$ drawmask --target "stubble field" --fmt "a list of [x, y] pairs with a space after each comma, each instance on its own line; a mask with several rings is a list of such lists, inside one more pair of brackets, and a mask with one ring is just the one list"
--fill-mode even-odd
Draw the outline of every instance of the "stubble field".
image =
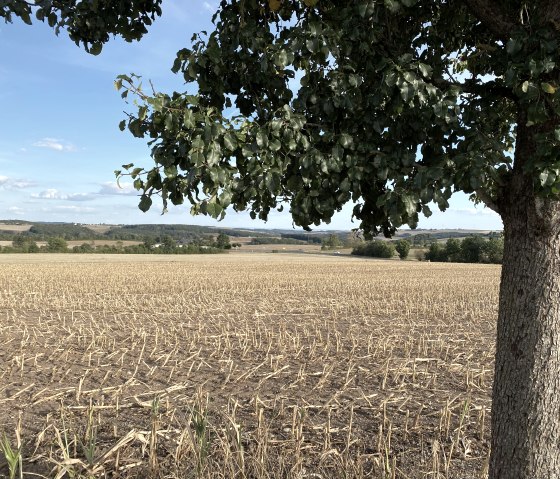
[[465, 479], [484, 478], [488, 453], [490, 402], [499, 272], [496, 266], [384, 261], [328, 256], [275, 254], [236, 254], [194, 257], [70, 255], [5, 255], [0, 258], [0, 442], [0, 477], [30, 477], [277, 478], [442, 478]]

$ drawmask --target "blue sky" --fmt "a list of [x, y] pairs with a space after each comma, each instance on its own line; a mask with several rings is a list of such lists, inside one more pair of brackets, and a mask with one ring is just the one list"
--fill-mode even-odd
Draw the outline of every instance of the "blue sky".
[[[172, 207], [164, 217], [156, 201], [148, 214], [138, 211], [136, 192], [124, 181], [122, 190], [117, 186], [113, 172], [123, 164], [134, 163], [140, 166], [152, 166], [146, 143], [117, 128], [127, 106], [112, 85], [117, 74], [133, 72], [153, 81], [157, 89], [163, 91], [182, 90], [181, 77], [172, 74], [170, 68], [177, 50], [188, 45], [193, 32], [211, 28], [210, 18], [218, 1], [190, 2], [189, 8], [181, 0], [166, 0], [163, 4], [163, 15], [153, 26], [141, 42], [127, 43], [117, 38], [105, 46], [101, 55], [93, 57], [73, 44], [63, 31], [58, 38], [51, 29], [41, 23], [28, 26], [17, 20], [12, 24], [0, 23], [0, 99], [2, 106], [0, 118], [0, 219], [21, 219], [33, 221], [60, 221], [86, 223], [172, 223], [218, 225], [213, 219], [190, 216], [188, 206]], [[451, 201], [451, 207], [445, 214], [436, 210], [430, 219], [421, 218], [419, 228], [502, 229], [501, 219], [493, 212], [481, 206], [475, 207], [465, 195], [455, 194]], [[292, 228], [290, 216], [286, 213], [274, 213], [267, 223], [250, 220], [248, 214], [230, 212], [220, 224], [226, 226]], [[358, 225], [351, 222], [351, 206], [347, 207], [322, 229], [350, 229]]]

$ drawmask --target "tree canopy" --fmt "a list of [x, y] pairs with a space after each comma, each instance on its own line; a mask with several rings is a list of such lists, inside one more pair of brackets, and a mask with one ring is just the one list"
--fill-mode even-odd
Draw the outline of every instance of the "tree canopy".
[[152, 194], [161, 194], [165, 206], [190, 201], [194, 212], [220, 217], [231, 204], [235, 210], [251, 209], [251, 216], [267, 219], [270, 210], [289, 203], [295, 224], [305, 227], [326, 222], [347, 202], [355, 201], [354, 214], [365, 232], [391, 234], [402, 224], [417, 225], [419, 212], [429, 217], [431, 201], [444, 211], [453, 192], [462, 191], [500, 213], [500, 195], [520, 155], [515, 153], [517, 122], [533, 130], [534, 154], [519, 161], [539, 195], [558, 195], [560, 130], [557, 116], [560, 108], [557, 78], [558, 29], [555, 2], [532, 2], [434, 1], [400, 0], [340, 2], [300, 0], [240, 0], [221, 3], [212, 33], [195, 35], [192, 46], [179, 51], [172, 70], [198, 86], [198, 93], [144, 93], [136, 77], [120, 76], [116, 87], [136, 93], [145, 103], [123, 123], [137, 137], [150, 137], [155, 168], [146, 170], [125, 165], [143, 194], [140, 209], [150, 208]]
[[109, 41], [111, 35], [119, 35], [127, 41], [139, 40], [147, 31], [147, 27], [162, 13], [161, 8], [162, 0], [93, 0], [89, 1], [71, 0], [37, 0], [33, 1], [21, 0], [0, 0], [0, 18], [4, 18], [6, 22], [12, 22], [14, 17], [18, 17], [27, 24], [31, 24], [34, 18], [43, 22], [54, 28], [57, 34], [62, 30], [66, 31], [71, 39], [78, 45], [83, 45], [88, 52], [96, 55], [101, 52], [103, 44]]

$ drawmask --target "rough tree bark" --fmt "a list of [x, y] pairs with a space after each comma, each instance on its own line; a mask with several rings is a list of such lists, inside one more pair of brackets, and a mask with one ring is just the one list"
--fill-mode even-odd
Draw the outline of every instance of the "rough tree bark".
[[[492, 447], [489, 479], [552, 479], [560, 477], [560, 217], [560, 201], [537, 198], [533, 193], [533, 179], [523, 173], [523, 163], [533, 151], [528, 128], [518, 127], [516, 162], [510, 181], [499, 198], [499, 206], [504, 225], [505, 244], [501, 280], [492, 412]], [[521, 117], [521, 125], [525, 125], [525, 119]]]

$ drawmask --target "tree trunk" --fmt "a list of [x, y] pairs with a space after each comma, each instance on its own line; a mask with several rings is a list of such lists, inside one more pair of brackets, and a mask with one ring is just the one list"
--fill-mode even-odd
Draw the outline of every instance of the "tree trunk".
[[560, 478], [560, 210], [560, 201], [538, 199], [533, 195], [532, 179], [516, 171], [500, 201], [500, 211], [504, 224], [505, 245], [501, 279], [495, 372], [493, 391], [490, 479], [549, 479]]

